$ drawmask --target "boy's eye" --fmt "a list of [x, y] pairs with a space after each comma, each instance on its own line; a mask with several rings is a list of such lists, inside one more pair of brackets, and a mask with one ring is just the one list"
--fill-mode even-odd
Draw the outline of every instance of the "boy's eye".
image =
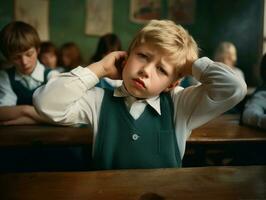
[[29, 52], [28, 53], [27, 51], [26, 56], [30, 57], [34, 54], [33, 53], [32, 51]]
[[160, 66], [159, 66], [156, 68], [160, 71], [159, 72], [165, 75], [169, 75], [168, 74], [164, 68]]
[[137, 53], [137, 56], [143, 59], [148, 59], [148, 56], [146, 54], [142, 53]]

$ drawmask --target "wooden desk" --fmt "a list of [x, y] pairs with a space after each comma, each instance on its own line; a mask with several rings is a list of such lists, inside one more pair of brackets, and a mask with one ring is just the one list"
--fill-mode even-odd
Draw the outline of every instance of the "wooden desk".
[[88, 128], [63, 127], [57, 126], [43, 126], [45, 125], [40, 126], [36, 125], [37, 126], [31, 125], [33, 126], [0, 126], [0, 147], [10, 147], [14, 146], [17, 147], [21, 146], [44, 145], [71, 145], [88, 144], [92, 144], [92, 136]]
[[206, 124], [194, 130], [193, 131], [190, 138], [188, 139], [187, 144], [185, 156], [183, 160], [183, 165], [191, 167], [192, 166], [225, 165], [251, 165], [258, 164], [256, 165], [266, 164], [266, 131], [261, 130], [254, 128], [239, 125], [239, 115], [222, 115], [217, 118], [212, 120]]
[[[87, 128], [64, 127], [56, 126], [0, 126], [0, 147], [17, 146], [24, 146], [37, 144], [52, 145], [56, 145], [60, 144], [67, 145], [92, 144], [92, 132]], [[240, 126], [238, 123], [239, 117], [238, 115], [223, 115], [194, 130], [193, 131], [191, 136], [186, 143], [202, 143], [200, 144], [209, 143], [221, 143], [244, 142], [266, 142], [266, 131], [264, 131], [244, 126]]]
[[246, 167], [214, 167], [192, 168], [170, 169], [138, 170], [101, 171], [95, 172], [41, 173], [22, 173], [0, 174], [0, 199], [5, 200], [36, 200], [48, 199], [65, 200], [86, 200], [90, 199], [95, 200], [108, 200], [112, 199], [119, 200], [146, 200], [167, 199], [165, 200], [180, 199], [189, 200], [214, 199], [218, 200], [255, 199], [261, 200], [266, 198], [266, 166], [250, 166]]
[[[244, 126], [237, 125], [239, 116], [235, 115], [223, 115], [198, 128], [193, 131], [191, 136], [187, 142], [186, 154], [190, 156], [190, 161], [188, 163], [200, 163], [195, 165], [186, 165], [186, 155], [184, 165], [185, 166], [206, 166], [206, 162], [201, 163], [210, 153], [209, 149], [214, 149], [214, 155], [218, 151], [220, 152], [226, 150], [226, 154], [234, 157], [235, 165], [258, 164], [266, 164], [266, 132], [264, 131]], [[62, 127], [56, 126], [0, 126], [0, 148], [7, 148], [34, 147], [52, 145], [60, 146], [61, 145], [87, 145], [90, 149], [92, 142], [92, 132], [87, 128]], [[249, 163], [243, 162], [249, 159]], [[218, 165], [222, 164], [219, 160]], [[219, 156], [224, 158], [224, 155]]]
[[92, 139], [89, 134], [90, 132], [88, 128], [61, 127], [59, 126], [35, 126], [0, 126], [0, 172], [18, 172], [41, 171], [60, 171], [81, 170], [88, 169], [89, 165], [89, 158], [91, 154], [91, 147]]
[[266, 131], [261, 130], [245, 126], [239, 126], [239, 115], [222, 115], [212, 120], [206, 124], [192, 131], [191, 137], [188, 139], [187, 143], [209, 143], [216, 144], [221, 143], [219, 144], [226, 143], [241, 143], [246, 142], [250, 143], [255, 142], [261, 142], [266, 143]]

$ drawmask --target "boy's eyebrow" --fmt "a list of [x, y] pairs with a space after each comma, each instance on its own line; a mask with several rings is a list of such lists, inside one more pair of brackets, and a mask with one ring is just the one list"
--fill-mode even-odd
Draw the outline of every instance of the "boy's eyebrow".
[[136, 48], [136, 52], [141, 52], [147, 54], [149, 56], [154, 56], [154, 53], [150, 50], [146, 48]]
[[147, 50], [142, 50], [144, 54], [145, 54], [149, 57], [154, 57], [154, 54], [151, 52]]

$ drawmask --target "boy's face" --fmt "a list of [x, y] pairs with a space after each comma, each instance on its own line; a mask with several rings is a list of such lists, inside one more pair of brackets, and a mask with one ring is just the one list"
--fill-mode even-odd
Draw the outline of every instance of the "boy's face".
[[48, 67], [49, 67], [53, 69], [56, 67], [57, 63], [57, 56], [55, 54], [51, 52], [46, 52], [48, 53], [43, 53], [40, 57], [40, 61], [45, 65]]
[[35, 47], [33, 47], [27, 50], [27, 51], [15, 54], [10, 56], [9, 61], [15, 66], [16, 70], [22, 74], [26, 75], [30, 75], [33, 71], [35, 68], [37, 64], [37, 55], [38, 53]]
[[148, 98], [159, 95], [162, 91], [167, 91], [175, 86], [177, 82], [177, 76], [176, 69], [169, 63], [167, 55], [163, 52], [159, 50], [156, 46], [147, 43], [138, 46], [131, 51], [123, 70], [122, 75], [125, 86], [128, 92], [133, 96], [139, 98]]

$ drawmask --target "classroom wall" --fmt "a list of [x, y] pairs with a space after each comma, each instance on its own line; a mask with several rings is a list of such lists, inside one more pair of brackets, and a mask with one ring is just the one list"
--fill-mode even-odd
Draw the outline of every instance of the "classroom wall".
[[[263, 13], [263, 0], [214, 0], [196, 0], [196, 10], [194, 23], [190, 25], [184, 25], [190, 32], [198, 43], [201, 50], [201, 55], [212, 58], [214, 50], [220, 41], [226, 40], [234, 43], [238, 50], [238, 66], [244, 71], [248, 85], [255, 85], [259, 83], [258, 74], [258, 63], [261, 56], [262, 49]], [[69, 41], [75, 41], [80, 47], [84, 58], [87, 61], [94, 51], [97, 43], [98, 37], [86, 35], [84, 26], [85, 22], [85, 6], [86, 0], [51, 0], [49, 17], [50, 25], [50, 39], [55, 42], [58, 46]], [[129, 10], [130, 0], [113, 0], [113, 28], [115, 33], [120, 36], [123, 44], [123, 48], [126, 50], [131, 39], [137, 31], [141, 28], [141, 24], [132, 23], [129, 19]], [[13, 19], [13, 11], [14, 1], [0, 0], [0, 29]], [[167, 0], [161, 0], [165, 9]]]

